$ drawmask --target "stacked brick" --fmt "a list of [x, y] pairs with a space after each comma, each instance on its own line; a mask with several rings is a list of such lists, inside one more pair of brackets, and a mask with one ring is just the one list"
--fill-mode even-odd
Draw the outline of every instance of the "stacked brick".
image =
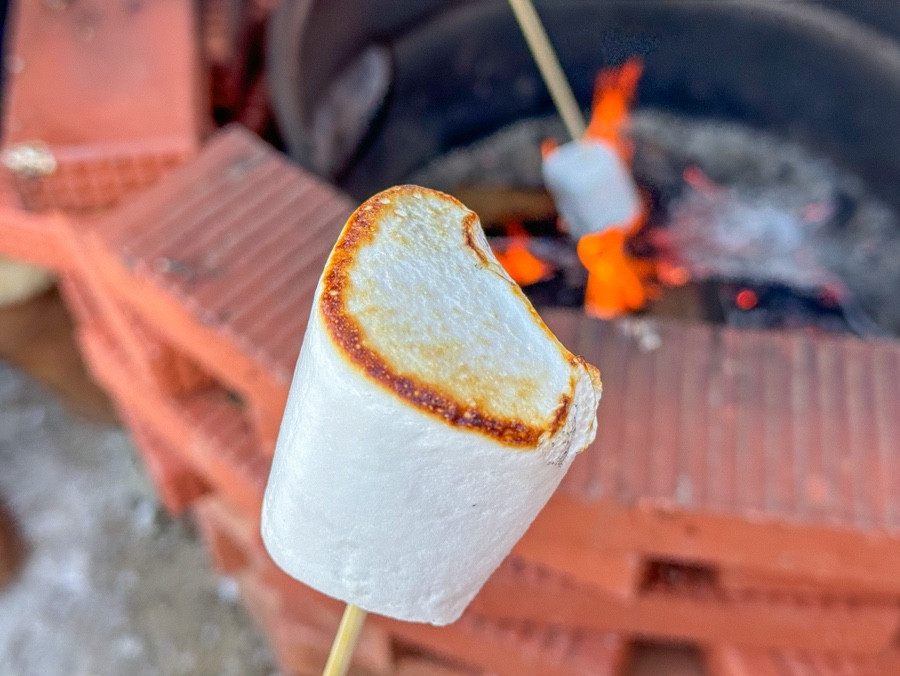
[[[900, 553], [900, 425], [900, 346], [892, 342], [871, 342], [793, 332], [754, 332], [638, 320], [604, 323], [566, 313], [549, 313], [548, 323], [571, 349], [606, 367], [597, 441], [575, 464], [558, 492], [518, 547], [521, 555], [553, 551], [552, 567], [609, 595], [605, 603], [584, 601], [587, 588], [568, 590], [569, 601], [558, 606], [551, 617], [567, 623], [648, 635], [687, 638], [706, 648], [713, 674], [898, 674], [896, 611], [899, 592], [894, 563]], [[515, 611], [502, 610], [503, 593], [488, 587], [475, 606], [488, 616], [527, 619], [529, 603], [540, 604], [537, 587]], [[640, 582], [623, 595], [622, 579], [605, 580], [615, 565], [624, 570], [638, 562]]]
[[[900, 345], [794, 333], [762, 333], [641, 320], [606, 323], [563, 311], [546, 313], [547, 322], [569, 348], [605, 369], [597, 442], [577, 460], [555, 497], [459, 622], [445, 629], [371, 618], [353, 666], [360, 674], [622, 674], [631, 637], [692, 641], [703, 648], [714, 676], [881, 675], [900, 673], [900, 575]], [[0, 252], [58, 269], [62, 291], [78, 320], [78, 338], [94, 375], [113, 396], [168, 510], [192, 512], [218, 571], [237, 580], [249, 612], [265, 630], [286, 673], [318, 673], [339, 618], [340, 606], [287, 577], [269, 560], [259, 538], [258, 519], [269, 462], [316, 284], [329, 251], [353, 206], [345, 197], [296, 168], [246, 130], [230, 126], [202, 146], [191, 2], [180, 0], [138, 4], [91, 1], [76, 3], [20, 3], [10, 61], [15, 66], [5, 118], [5, 160], [14, 192], [0, 204]], [[99, 90], [46, 92], [46, 67], [58, 61]], [[117, 69], [130, 56], [144, 63], [152, 98], [129, 89], [134, 83]], [[126, 100], [132, 121], [116, 126], [91, 117], [100, 99], [110, 115]], [[96, 81], [99, 55], [119, 54], [107, 77]], [[129, 44], [121, 44], [114, 27], [128, 26]], [[62, 126], [67, 119], [89, 120], [75, 131]], [[89, 102], [93, 111], [81, 117], [71, 107]], [[69, 94], [73, 104], [60, 108], [57, 97]], [[32, 120], [23, 111], [47, 111]]]
[[78, 2], [18, 2], [13, 4], [5, 62], [9, 80], [5, 90], [3, 128], [3, 159], [22, 204], [29, 210], [59, 209], [83, 212], [109, 207], [139, 188], [152, 184], [163, 172], [197, 153], [206, 118], [193, 3], [186, 0], [160, 0], [150, 3], [113, 2], [109, 0], [86, 0]]

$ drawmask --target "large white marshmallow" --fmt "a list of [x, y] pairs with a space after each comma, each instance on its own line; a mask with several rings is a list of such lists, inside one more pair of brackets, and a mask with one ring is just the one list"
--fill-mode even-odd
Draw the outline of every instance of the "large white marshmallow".
[[641, 213], [640, 197], [629, 169], [612, 147], [604, 142], [592, 140], [579, 140], [569, 142], [553, 150], [544, 158], [542, 169], [545, 185], [553, 196], [559, 213], [572, 235], [576, 239], [614, 227], [630, 226]]
[[320, 280], [285, 412], [263, 506], [262, 535], [270, 555], [287, 573], [320, 591], [369, 611], [405, 620], [446, 624], [455, 620], [534, 519], [562, 478], [574, 456], [594, 440], [600, 373], [561, 346], [490, 252], [476, 215], [448, 195], [413, 186], [401, 186], [372, 197], [348, 220]]

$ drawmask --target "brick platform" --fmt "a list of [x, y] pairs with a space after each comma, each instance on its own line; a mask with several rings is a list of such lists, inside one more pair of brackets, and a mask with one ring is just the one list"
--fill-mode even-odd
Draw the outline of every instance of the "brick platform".
[[865, 604], [805, 598], [801, 595], [741, 595], [719, 589], [709, 581], [685, 575], [675, 580], [657, 580], [631, 599], [623, 599], [522, 560], [513, 558], [506, 561], [491, 578], [473, 602], [471, 609], [483, 617], [501, 621], [543, 621], [563, 626], [603, 631], [621, 631], [628, 634], [652, 638], [689, 640], [706, 645], [731, 641], [746, 646], [790, 648], [858, 654], [875, 654], [891, 648], [900, 628], [900, 606], [895, 602]]

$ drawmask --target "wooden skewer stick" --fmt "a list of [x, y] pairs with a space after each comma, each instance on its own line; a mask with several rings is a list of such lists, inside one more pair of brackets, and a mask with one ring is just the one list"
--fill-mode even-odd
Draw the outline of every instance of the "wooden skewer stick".
[[509, 0], [510, 4], [560, 116], [573, 140], [581, 139], [586, 129], [586, 123], [553, 47], [531, 0]]
[[367, 615], [367, 612], [352, 604], [347, 604], [343, 614], [323, 672], [323, 676], [345, 676], [350, 666], [353, 653]]

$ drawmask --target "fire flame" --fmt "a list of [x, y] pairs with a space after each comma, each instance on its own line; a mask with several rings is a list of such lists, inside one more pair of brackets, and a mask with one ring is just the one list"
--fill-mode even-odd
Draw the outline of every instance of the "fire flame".
[[[646, 211], [632, 222], [582, 237], [577, 248], [579, 259], [588, 271], [588, 279], [585, 297], [585, 311], [590, 315], [606, 319], [637, 310], [644, 306], [650, 293], [650, 283], [655, 275], [655, 264], [651, 261], [629, 255], [626, 246], [627, 239], [639, 230], [646, 220]], [[631, 165], [634, 149], [627, 136], [627, 124], [637, 85], [642, 72], [642, 65], [639, 59], [631, 59], [620, 66], [602, 71], [596, 81], [592, 116], [585, 134], [586, 139], [602, 141], [612, 146], [626, 165]]]
[[531, 237], [521, 224], [513, 222], [506, 225], [508, 244], [504, 250], [494, 250], [495, 256], [510, 276], [521, 286], [526, 286], [544, 280], [552, 274], [552, 268], [529, 252], [528, 243]]
[[625, 246], [627, 230], [613, 227], [601, 233], [596, 233], [582, 237], [579, 241], [577, 249], [578, 256], [589, 272], [585, 301], [585, 310], [591, 315], [608, 320], [620, 314], [639, 310], [646, 302], [649, 295], [643, 279], [653, 274], [653, 262], [628, 256]]
[[591, 118], [584, 138], [603, 141], [615, 147], [621, 157], [627, 164], [631, 164], [633, 148], [626, 135], [626, 129], [638, 82], [642, 73], [643, 67], [639, 59], [633, 57], [620, 66], [603, 70], [598, 76], [595, 85], [593, 109]]

